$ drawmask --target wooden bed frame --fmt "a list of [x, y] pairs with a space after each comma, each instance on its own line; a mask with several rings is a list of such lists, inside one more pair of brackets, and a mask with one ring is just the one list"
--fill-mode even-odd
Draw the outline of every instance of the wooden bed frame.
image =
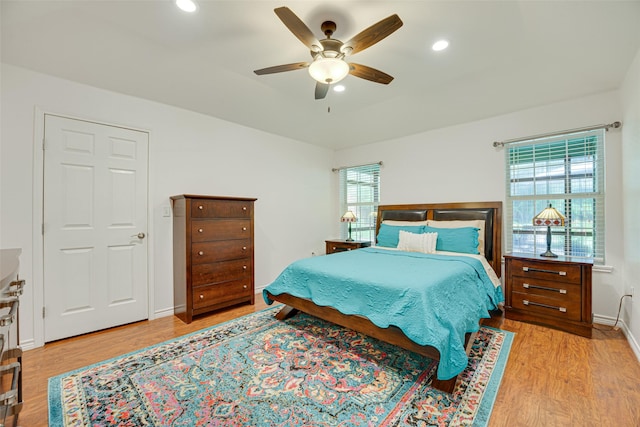
[[[422, 204], [396, 205], [379, 205], [376, 228], [376, 236], [382, 220], [422, 221], [427, 219], [440, 220], [468, 220], [481, 219], [485, 221], [485, 256], [499, 278], [501, 274], [501, 262], [502, 202], [469, 202], [463, 203]], [[293, 296], [289, 294], [273, 295], [267, 292], [269, 298], [286, 305], [276, 316], [277, 320], [283, 320], [301, 311], [322, 319], [359, 332], [380, 340], [409, 350], [435, 360], [440, 360], [439, 351], [433, 347], [420, 345], [412, 341], [397, 327], [380, 328], [363, 316], [346, 315], [333, 308], [318, 306], [310, 300]], [[448, 393], [454, 392], [457, 377], [446, 380], [437, 380], [437, 374], [433, 374], [432, 386]], [[468, 354], [475, 335], [467, 333], [465, 339], [465, 347]]]

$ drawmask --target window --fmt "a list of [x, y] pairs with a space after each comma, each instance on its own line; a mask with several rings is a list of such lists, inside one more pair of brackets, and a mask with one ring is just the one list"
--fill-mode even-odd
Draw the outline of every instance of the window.
[[[356, 222], [352, 224], [352, 238], [356, 240], [375, 241], [375, 231], [377, 210], [380, 198], [380, 163], [366, 165], [349, 167], [339, 169], [340, 177], [340, 201], [341, 215], [350, 210], [354, 213], [357, 218]], [[341, 238], [346, 238], [348, 234], [348, 228], [347, 223], [343, 223], [341, 230]]]
[[550, 204], [566, 217], [565, 227], [552, 227], [552, 252], [561, 255], [592, 259], [597, 263], [604, 263], [604, 129], [531, 140], [508, 145], [505, 153], [506, 163], [506, 243], [508, 251], [527, 253], [541, 253], [546, 251], [546, 227], [532, 226], [532, 218]]

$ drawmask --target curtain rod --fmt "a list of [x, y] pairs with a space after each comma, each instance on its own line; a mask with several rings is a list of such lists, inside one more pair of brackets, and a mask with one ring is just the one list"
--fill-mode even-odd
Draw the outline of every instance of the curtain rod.
[[381, 166], [383, 165], [383, 162], [381, 161], [377, 161], [379, 162], [375, 162], [358, 165], [347, 166], [343, 166], [336, 168], [332, 168], [332, 172], [336, 172], [344, 169], [358, 167], [367, 166], [377, 164]]
[[525, 137], [517, 138], [501, 141], [493, 141], [493, 147], [503, 146], [511, 143], [542, 138], [555, 136], [572, 133], [581, 132], [599, 129], [604, 129], [607, 131], [611, 128], [619, 128], [623, 125], [620, 121], [616, 121], [610, 124], [603, 124], [579, 128], [561, 131], [552, 132]]

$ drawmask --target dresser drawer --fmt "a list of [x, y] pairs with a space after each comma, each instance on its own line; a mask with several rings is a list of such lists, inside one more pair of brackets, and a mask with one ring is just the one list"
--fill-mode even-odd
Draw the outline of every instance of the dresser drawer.
[[513, 291], [512, 296], [512, 308], [541, 315], [554, 317], [564, 319], [579, 321], [582, 317], [580, 300], [572, 299], [559, 299], [547, 296], [521, 293]]
[[252, 214], [253, 203], [245, 201], [229, 201], [198, 199], [193, 199], [191, 202], [191, 218], [251, 218]]
[[194, 288], [193, 293], [193, 308], [198, 309], [202, 308], [245, 297], [251, 297], [253, 294], [252, 284], [250, 279], [244, 279], [242, 280], [237, 280], [220, 284]]
[[232, 219], [230, 220], [194, 220], [191, 225], [192, 242], [200, 242], [220, 240], [239, 239], [249, 239], [252, 233], [250, 220], [238, 219]]
[[245, 258], [252, 253], [253, 248], [251, 239], [243, 239], [241, 240], [234, 240], [214, 242], [193, 243], [191, 247], [191, 259], [193, 264], [202, 264], [234, 259]]
[[209, 284], [213, 284], [238, 279], [245, 279], [253, 277], [253, 267], [251, 258], [241, 259], [204, 264], [194, 264], [192, 267], [192, 282], [193, 286], [199, 286]]
[[513, 291], [525, 294], [546, 296], [560, 300], [569, 300], [580, 301], [581, 297], [581, 284], [567, 283], [537, 279], [530, 277], [526, 277], [514, 276], [511, 283]]
[[555, 262], [551, 263], [547, 263], [515, 259], [512, 262], [512, 274], [515, 278], [516, 276], [529, 278], [580, 284], [582, 279], [581, 274], [581, 266], [574, 264], [567, 264]]

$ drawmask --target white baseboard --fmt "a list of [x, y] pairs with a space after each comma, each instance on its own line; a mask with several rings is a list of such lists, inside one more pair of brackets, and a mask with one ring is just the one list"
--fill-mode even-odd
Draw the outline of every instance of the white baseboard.
[[170, 307], [165, 309], [159, 310], [154, 312], [154, 317], [155, 319], [163, 317], [173, 316], [174, 314], [174, 308], [172, 307]]
[[[618, 326], [623, 333], [627, 339], [632, 350], [636, 356], [639, 362], [640, 360], [640, 345], [637, 338], [631, 333], [628, 327], [623, 320], [618, 320]], [[607, 317], [606, 316], [594, 315], [594, 323], [612, 326], [615, 324], [616, 320], [615, 318]]]
[[34, 339], [28, 339], [30, 340], [21, 341], [20, 344], [20, 348], [24, 351], [30, 350], [36, 348]]

